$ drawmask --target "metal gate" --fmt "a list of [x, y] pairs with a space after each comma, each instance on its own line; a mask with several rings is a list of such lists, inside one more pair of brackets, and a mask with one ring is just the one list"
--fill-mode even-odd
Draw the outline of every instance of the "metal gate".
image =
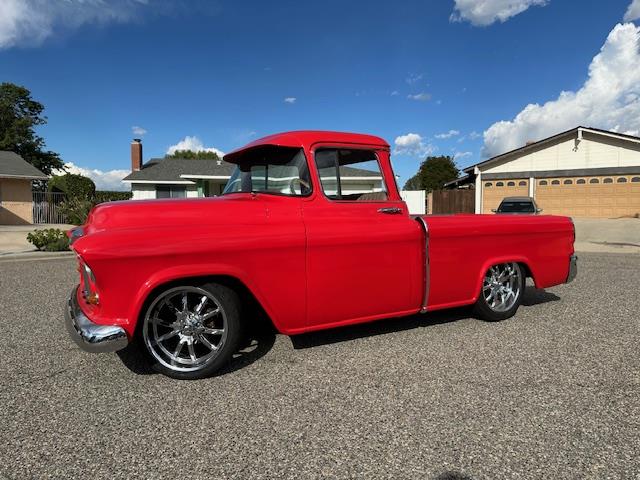
[[65, 216], [60, 212], [60, 204], [65, 200], [65, 194], [57, 192], [46, 192], [32, 191], [33, 203], [33, 224], [45, 224], [49, 223], [54, 224], [62, 224], [67, 223]]

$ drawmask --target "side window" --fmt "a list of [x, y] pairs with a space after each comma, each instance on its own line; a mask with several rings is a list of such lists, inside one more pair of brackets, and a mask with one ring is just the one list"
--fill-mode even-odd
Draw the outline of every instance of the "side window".
[[323, 192], [328, 198], [336, 200], [365, 201], [373, 202], [378, 201], [386, 201], [388, 197], [379, 162], [375, 152], [367, 150], [352, 149], [319, 149], [315, 154], [315, 160], [318, 171]]

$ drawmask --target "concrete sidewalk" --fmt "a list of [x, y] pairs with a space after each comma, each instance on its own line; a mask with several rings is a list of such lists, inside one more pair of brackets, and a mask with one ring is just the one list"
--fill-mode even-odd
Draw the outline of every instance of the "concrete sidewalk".
[[27, 234], [36, 230], [54, 228], [58, 228], [64, 230], [68, 230], [74, 227], [73, 225], [59, 224], [40, 224], [36, 225], [24, 225], [16, 226], [0, 225], [0, 255], [32, 252], [36, 251], [35, 247], [27, 241]]

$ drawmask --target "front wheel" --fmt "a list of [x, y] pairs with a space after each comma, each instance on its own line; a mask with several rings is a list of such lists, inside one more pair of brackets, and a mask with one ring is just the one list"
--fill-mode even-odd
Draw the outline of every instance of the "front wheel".
[[518, 263], [509, 262], [494, 265], [489, 268], [485, 274], [479, 296], [474, 306], [474, 312], [479, 318], [489, 321], [499, 321], [509, 318], [515, 314], [521, 302], [525, 286], [525, 280], [522, 268]]
[[155, 370], [168, 376], [180, 379], [197, 379], [209, 376], [228, 362], [237, 349], [241, 335], [240, 303], [237, 293], [225, 286], [212, 283], [198, 286], [186, 285], [176, 287], [160, 292], [151, 302], [144, 315], [141, 334], [144, 348], [150, 359]]

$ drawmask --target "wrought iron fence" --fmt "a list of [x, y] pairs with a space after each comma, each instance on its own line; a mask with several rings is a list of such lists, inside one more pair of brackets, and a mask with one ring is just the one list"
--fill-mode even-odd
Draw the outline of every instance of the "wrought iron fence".
[[59, 224], [67, 223], [67, 220], [60, 210], [60, 204], [65, 200], [65, 194], [57, 192], [46, 192], [32, 191], [33, 203], [33, 224], [44, 224], [48, 223]]

